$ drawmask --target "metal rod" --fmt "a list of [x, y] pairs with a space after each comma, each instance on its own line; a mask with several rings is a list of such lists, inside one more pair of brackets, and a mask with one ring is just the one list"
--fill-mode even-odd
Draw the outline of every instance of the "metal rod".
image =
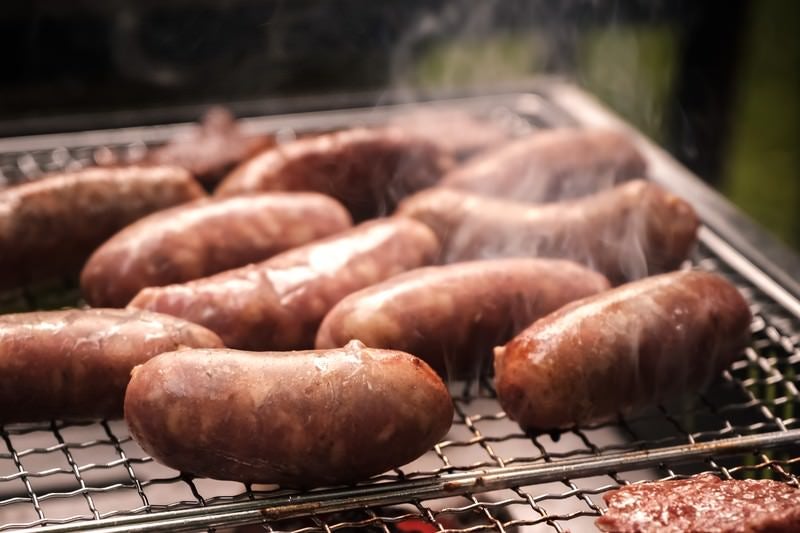
[[738, 272], [744, 276], [756, 286], [762, 290], [796, 317], [800, 319], [800, 301], [775, 281], [716, 234], [706, 227], [702, 227], [699, 234], [700, 240], [718, 256], [729, 264]]
[[646, 450], [572, 459], [547, 463], [529, 463], [499, 468], [490, 468], [461, 473], [447, 474], [417, 480], [382, 483], [360, 487], [325, 490], [302, 494], [280, 496], [248, 501], [158, 513], [117, 517], [59, 525], [33, 528], [28, 530], [44, 533], [70, 533], [88, 531], [107, 533], [173, 531], [190, 531], [216, 527], [248, 524], [252, 523], [403, 503], [412, 501], [486, 492], [516, 486], [521, 486], [651, 467], [667, 462], [675, 464], [705, 459], [715, 456], [747, 453], [800, 442], [800, 428], [787, 431], [782, 431]]

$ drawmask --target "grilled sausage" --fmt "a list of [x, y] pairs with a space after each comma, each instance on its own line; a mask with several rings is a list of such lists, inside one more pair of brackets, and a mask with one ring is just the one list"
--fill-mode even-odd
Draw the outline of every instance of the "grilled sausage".
[[349, 209], [355, 220], [359, 221], [392, 211], [398, 199], [418, 190], [435, 184], [451, 163], [451, 159], [430, 142], [407, 135], [396, 129], [366, 129], [360, 128], [300, 139], [266, 151], [239, 166], [220, 185], [215, 194], [222, 196], [273, 190], [300, 191], [317, 191], [337, 198]]
[[111, 309], [90, 309], [0, 315], [0, 423], [29, 422], [57, 419], [94, 419], [119, 417], [122, 413], [124, 393], [132, 368], [158, 354], [188, 347], [220, 348], [222, 343], [218, 336], [203, 327], [169, 316], [146, 312]]
[[316, 348], [330, 348], [343, 345], [351, 339], [357, 339], [372, 347], [396, 349], [416, 354], [443, 376], [458, 377], [472, 377], [481, 369], [491, 354], [492, 347], [505, 342], [536, 319], [559, 308], [569, 302], [608, 289], [608, 281], [601, 275], [569, 261], [540, 259], [500, 259], [464, 263], [413, 270], [349, 295], [332, 308], [321, 324], [316, 341]]
[[543, 205], [532, 205], [482, 197], [448, 189], [437, 188], [419, 193], [403, 202], [397, 212], [421, 221], [433, 229], [443, 244], [443, 262], [514, 256], [550, 257], [570, 259], [586, 265], [604, 274], [615, 284], [676, 268], [686, 259], [695, 241], [699, 221], [690, 205], [652, 183], [639, 180], [579, 200]]
[[81, 286], [84, 297], [92, 306], [123, 307], [143, 288], [187, 281], [266, 259], [278, 253], [346, 229], [351, 225], [349, 214], [338, 202], [321, 194], [311, 193], [267, 193], [252, 196], [204, 200], [172, 208], [150, 215], [123, 229], [97, 250], [88, 261], [81, 274]]
[[477, 117], [471, 112], [453, 109], [433, 109], [428, 108], [409, 111], [404, 109], [390, 120], [392, 126], [398, 128], [411, 135], [418, 136], [436, 144], [459, 160], [464, 159], [477, 153], [507, 143], [510, 137], [511, 129], [508, 125], [500, 124], [498, 120], [482, 119]]
[[204, 117], [201, 125], [182, 135], [177, 136], [165, 145], [149, 151], [145, 157], [145, 161], [154, 164], [179, 166], [188, 170], [204, 184], [208, 186], [215, 185], [237, 164], [274, 145], [274, 139], [268, 136], [248, 135], [242, 132], [234, 118], [226, 108], [216, 107], [209, 110]]
[[576, 198], [597, 192], [611, 187], [619, 182], [646, 176], [647, 166], [642, 156], [626, 135], [613, 131], [599, 130], [559, 129], [545, 132], [538, 132], [479, 155], [445, 175], [441, 182], [441, 186], [459, 189], [484, 195], [538, 203]]
[[228, 347], [257, 350], [283, 350], [311, 348], [320, 322], [331, 307], [348, 294], [407, 270], [429, 264], [438, 252], [438, 242], [427, 227], [412, 220], [392, 218], [364, 223], [348, 231], [284, 253], [262, 262], [183, 284], [144, 289], [132, 301], [130, 306], [176, 315], [205, 326], [218, 333]]
[[186, 170], [176, 167], [146, 167], [133, 166], [114, 168], [93, 168], [47, 177], [0, 191], [0, 287], [6, 288], [25, 284], [31, 281], [56, 275], [77, 273], [93, 250], [117, 231], [131, 222], [155, 211], [193, 200], [204, 196], [202, 189]]
[[495, 350], [496, 389], [500, 402], [510, 417], [526, 428], [547, 429], [605, 419], [618, 412], [659, 402], [679, 393], [695, 391], [715, 377], [737, 357], [749, 340], [750, 312], [744, 299], [730, 283], [716, 275], [700, 272], [674, 272], [638, 281], [572, 303], [536, 322], [504, 346]]
[[403, 465], [421, 455], [447, 433], [452, 421], [453, 408], [447, 389], [435, 373], [420, 359], [403, 352], [370, 349], [355, 341], [340, 349], [282, 353], [246, 352], [230, 350], [196, 350], [164, 354], [135, 369], [125, 397], [125, 417], [134, 439], [159, 462], [181, 471], [221, 479], [279, 484], [288, 487], [310, 487], [352, 483]]

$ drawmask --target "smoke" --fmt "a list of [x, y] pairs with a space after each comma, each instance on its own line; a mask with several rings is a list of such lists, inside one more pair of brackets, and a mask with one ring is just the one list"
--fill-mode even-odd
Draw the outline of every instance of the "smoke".
[[431, 227], [443, 243], [443, 261], [447, 263], [467, 260], [506, 257], [545, 257], [569, 259], [587, 266], [606, 275], [612, 283], [618, 284], [657, 272], [675, 269], [685, 259], [696, 237], [697, 219], [688, 205], [654, 185], [643, 181], [633, 181], [606, 191], [574, 201], [536, 205], [484, 197], [447, 189], [438, 189], [424, 192], [401, 205], [400, 212], [422, 221]]
[[[527, 80], [538, 71], [561, 71], [621, 93], [625, 99], [637, 97], [637, 77], [623, 71], [641, 72], [641, 61], [652, 58], [639, 50], [640, 34], [624, 39], [618, 54], [602, 54], [619, 43], [608, 37], [610, 29], [620, 27], [620, 9], [587, 1], [510, 3], [494, 2], [445, 2], [440, 8], [423, 12], [405, 30], [390, 54], [390, 81], [385, 100], [414, 103], [430, 88], [465, 91], [477, 89], [492, 92], [504, 79]], [[647, 216], [635, 205], [629, 211], [607, 214], [612, 223], [593, 215], [581, 216], [582, 207], [569, 208], [574, 233], [564, 229], [562, 208], [549, 210], [541, 229], [532, 221], [523, 222], [515, 229], [478, 237], [487, 233], [481, 226], [486, 214], [466, 215], [462, 226], [449, 226], [444, 260], [518, 256], [567, 257], [606, 273], [616, 282], [644, 277], [655, 267], [647, 261], [652, 243], [648, 242]], [[479, 156], [466, 164], [482, 183], [461, 189], [494, 197], [500, 188], [504, 197], [521, 202], [560, 202], [607, 190], [620, 182], [620, 168], [629, 171], [622, 179], [647, 177], [644, 162], [631, 164], [622, 155], [605, 166], [588, 163], [582, 173], [573, 171], [598, 154], [631, 153], [626, 147], [610, 143], [594, 150], [583, 145], [554, 150], [551, 157], [510, 162], [487, 156], [482, 170]], [[440, 146], [446, 145], [441, 138], [466, 137], [462, 132], [470, 130], [463, 121], [440, 115], [437, 123], [436, 112], [402, 110], [407, 118], [396, 123], [415, 134], [433, 131], [429, 138], [438, 137]], [[460, 159], [507, 142], [520, 131], [510, 132], [507, 124], [496, 129], [505, 131], [505, 136], [460, 153], [452, 141], [446, 147]], [[498, 125], [497, 117], [483, 117], [486, 130]], [[651, 115], [656, 104], [649, 101], [642, 109]], [[503, 224], [510, 221], [506, 213], [497, 213]], [[516, 48], [499, 44], [514, 40]], [[572, 171], [558, 169], [559, 161], [567, 161], [563, 167]], [[645, 100], [654, 92], [646, 89], [643, 94]], [[600, 76], [608, 68], [614, 76]], [[487, 220], [487, 227], [498, 227]]]
[[419, 98], [420, 92], [430, 88], [464, 90], [475, 85], [492, 85], [500, 81], [519, 77], [530, 70], [536, 62], [535, 46], [530, 46], [532, 34], [509, 31], [498, 19], [498, 8], [504, 5], [498, 0], [489, 0], [480, 2], [447, 2], [437, 10], [424, 11], [407, 27], [389, 54], [389, 81], [387, 94], [393, 102], [416, 102]]

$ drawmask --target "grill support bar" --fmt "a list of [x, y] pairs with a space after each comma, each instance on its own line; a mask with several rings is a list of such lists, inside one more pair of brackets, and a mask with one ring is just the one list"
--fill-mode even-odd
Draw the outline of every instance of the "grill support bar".
[[187, 509], [161, 513], [101, 519], [95, 521], [35, 528], [24, 530], [45, 533], [74, 533], [84, 531], [108, 533], [171, 531], [192, 531], [215, 527], [240, 525], [371, 507], [390, 505], [414, 501], [486, 492], [505, 488], [557, 481], [568, 478], [578, 478], [652, 467], [665, 463], [680, 464], [726, 455], [746, 454], [800, 442], [800, 429], [794, 429], [662, 448], [543, 463], [528, 464], [441, 475], [433, 478], [376, 484], [369, 486], [318, 491], [299, 495], [283, 495], [259, 500], [216, 505], [212, 508]]
[[[800, 318], [800, 261], [794, 255], [787, 261], [784, 252], [723, 199], [669, 157], [667, 153], [622, 122], [589, 95], [565, 83], [549, 81], [534, 92], [424, 103], [425, 107], [454, 105], [482, 116], [512, 117], [535, 127], [594, 126], [625, 130], [632, 134], [652, 165], [652, 179], [693, 203], [704, 224], [698, 236], [714, 265], [735, 275], [755, 296], [752, 303], [770, 303], [765, 309], [758, 347], [752, 347], [746, 361], [725, 374], [727, 381], [736, 385], [750, 399], [746, 404], [707, 408], [725, 424], [722, 431], [689, 433], [667, 412], [654, 423], [671, 423], [669, 432], [689, 439], [762, 431], [767, 427], [777, 427], [780, 431], [667, 448], [661, 445], [668, 441], [637, 437], [623, 420], [619, 429], [632, 440], [630, 451], [648, 441], [649, 450], [572, 458], [553, 462], [524, 462], [514, 459], [509, 467], [497, 468], [486, 462], [471, 466], [465, 461], [445, 475], [415, 474], [405, 477], [397, 470], [392, 482], [374, 480], [363, 485], [298, 494], [293, 491], [262, 492], [252, 500], [227, 496], [205, 500], [192, 480], [147, 473], [148, 483], [181, 484], [187, 481], [199, 505], [187, 508], [185, 501], [150, 506], [140, 480], [134, 476], [132, 486], [124, 481], [134, 474], [130, 468], [112, 481], [94, 482], [71, 492], [54, 484], [38, 494], [26, 480], [32, 465], [21, 466], [10, 438], [6, 440], [14, 478], [19, 470], [28, 489], [10, 500], [0, 497], [0, 515], [9, 503], [32, 504], [40, 520], [0, 526], [2, 530], [41, 524], [29, 531], [96, 532], [190, 531], [300, 517], [324, 531], [346, 528], [348, 522], [329, 528], [326, 514], [362, 508], [377, 518], [369, 507], [416, 503], [420, 516], [435, 522], [437, 514], [420, 501], [465, 495], [495, 524], [491, 511], [473, 495], [512, 487], [540, 516], [535, 520], [561, 531], [561, 521], [603, 512], [588, 498], [620, 483], [615, 473], [659, 466], [669, 477], [675, 474], [669, 467], [689, 461], [707, 461], [708, 469], [728, 473], [713, 461], [725, 455], [743, 455], [800, 442], [797, 426], [795, 376], [800, 374], [796, 337], [797, 322], [776, 323], [778, 319]], [[16, 158], [9, 168], [29, 179], [67, 163], [88, 164], [94, 155], [83, 150], [108, 145], [121, 151], [137, 150], [167, 140], [189, 125], [161, 126], [0, 140], [0, 186], [3, 179], [3, 159]], [[250, 118], [242, 126], [251, 132], [330, 130], [357, 124], [382, 124], [405, 106], [399, 105]], [[549, 516], [539, 511], [535, 500], [520, 487], [595, 475], [611, 476], [601, 491], [580, 491], [576, 494], [590, 509]], [[145, 507], [98, 514], [90, 504], [92, 515], [45, 516], [36, 498], [71, 505], [97, 493], [115, 493], [118, 488], [138, 488]], [[77, 475], [90, 470], [94, 474], [127, 458], [117, 445], [118, 456], [106, 464], [87, 464]], [[735, 415], [745, 415], [752, 409], [759, 421], [749, 426], [735, 426]], [[761, 397], [770, 397], [781, 382], [785, 385], [779, 402], [766, 406]], [[756, 454], [762, 466], [780, 471], [785, 462], [773, 463]], [[43, 483], [62, 468], [38, 471]], [[442, 473], [451, 464], [442, 450], [436, 450], [446, 467], [435, 470]], [[36, 306], [34, 295], [22, 293], [26, 306]], [[496, 460], [488, 438], [480, 444]], [[22, 451], [34, 461], [37, 445]], [[135, 457], [139, 462], [154, 465], [150, 457]], [[551, 460], [545, 447], [536, 446], [547, 461]], [[521, 436], [503, 433], [502, 442]], [[385, 528], [391, 517], [376, 520]], [[88, 442], [63, 444], [83, 448]], [[773, 303], [780, 307], [776, 314], [769, 310]], [[586, 440], [590, 454], [594, 446]], [[799, 464], [796, 456], [789, 466]]]
[[735, 268], [755, 285], [773, 298], [796, 317], [800, 320], [800, 301], [732, 247], [723, 239], [706, 227], [701, 227], [699, 233], [699, 239], [716, 254]]

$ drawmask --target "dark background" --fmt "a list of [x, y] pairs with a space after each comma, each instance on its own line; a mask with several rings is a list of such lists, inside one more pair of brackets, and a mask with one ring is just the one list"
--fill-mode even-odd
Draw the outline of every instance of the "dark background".
[[[249, 102], [251, 109], [273, 112], [347, 105], [360, 100], [338, 98], [344, 94], [401, 94], [406, 101], [418, 98], [427, 91], [488, 92], [519, 88], [540, 73], [564, 75], [592, 91], [788, 243], [800, 248], [800, 201], [798, 43], [800, 4], [791, 0], [733, 1], [472, 0], [323, 1], [185, 0], [96, 1], [5, 3], [0, 10], [0, 134], [7, 135], [126, 125], [196, 118], [199, 106], [222, 102]], [[370, 96], [377, 104], [389, 97]]]

